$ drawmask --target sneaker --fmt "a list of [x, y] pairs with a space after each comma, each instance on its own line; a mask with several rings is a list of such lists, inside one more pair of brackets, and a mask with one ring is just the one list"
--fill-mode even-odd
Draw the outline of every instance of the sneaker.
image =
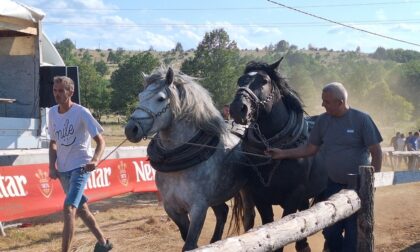
[[105, 245], [101, 245], [98, 241], [96, 244], [94, 250], [94, 252], [106, 252], [112, 250], [113, 246], [113, 245], [107, 238]]

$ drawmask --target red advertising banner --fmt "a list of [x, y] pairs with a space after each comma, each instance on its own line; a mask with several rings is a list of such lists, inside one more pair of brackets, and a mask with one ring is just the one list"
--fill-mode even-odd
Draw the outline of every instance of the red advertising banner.
[[[64, 193], [59, 180], [51, 180], [48, 175], [48, 164], [32, 164], [30, 165], [8, 166], [0, 166], [0, 222], [8, 221], [49, 214], [62, 210], [64, 199]], [[155, 183], [155, 171], [145, 157], [140, 158], [130, 158], [112, 159], [103, 161], [96, 170], [91, 173], [85, 192], [91, 202], [130, 192], [153, 192], [157, 191]]]

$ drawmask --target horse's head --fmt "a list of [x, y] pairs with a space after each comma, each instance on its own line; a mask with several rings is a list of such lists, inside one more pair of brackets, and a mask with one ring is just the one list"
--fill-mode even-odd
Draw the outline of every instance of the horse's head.
[[285, 79], [281, 77], [277, 70], [278, 67], [283, 58], [270, 65], [266, 63], [252, 61], [248, 63], [243, 74], [238, 80], [238, 88], [234, 99], [230, 106], [230, 114], [236, 123], [243, 124], [247, 124], [258, 120], [265, 116], [270, 115], [274, 106], [277, 105], [281, 105], [282, 109], [291, 110], [299, 113], [303, 112], [303, 104], [299, 96], [288, 84]]
[[174, 71], [169, 67], [164, 77], [158, 74], [153, 74], [149, 76], [145, 75], [146, 86], [144, 91], [139, 94], [139, 103], [135, 110], [132, 114], [125, 128], [125, 134], [128, 140], [132, 142], [138, 142], [143, 138], [154, 134], [160, 130], [170, 125], [173, 115], [170, 109], [171, 93], [170, 89], [175, 88], [173, 84], [174, 76]]
[[248, 63], [243, 75], [239, 78], [237, 83], [239, 87], [238, 88], [234, 100], [230, 106], [230, 114], [236, 123], [243, 124], [247, 124], [250, 122], [254, 121], [262, 114], [270, 114], [274, 101], [281, 95], [276, 83], [280, 82], [279, 77], [276, 73], [276, 70], [282, 59], [280, 60], [271, 65], [264, 63], [260, 63], [252, 61]]
[[174, 71], [170, 68], [166, 69], [162, 67], [149, 76], [145, 76], [146, 84], [145, 90], [139, 94], [139, 103], [136, 109], [131, 116], [125, 128], [125, 134], [128, 140], [132, 142], [139, 142], [142, 138], [147, 137], [164, 130], [176, 135], [178, 134], [187, 135], [195, 133], [196, 130], [200, 129], [212, 135], [217, 135], [226, 132], [226, 126], [223, 119], [214, 104], [208, 91], [194, 81], [197, 79], [180, 72]]

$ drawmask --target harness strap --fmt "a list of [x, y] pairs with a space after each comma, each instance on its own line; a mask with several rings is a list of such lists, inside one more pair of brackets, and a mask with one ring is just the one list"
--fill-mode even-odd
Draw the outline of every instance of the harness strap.
[[[242, 144], [242, 149], [247, 152], [254, 153], [262, 153], [268, 147], [267, 144], [271, 147], [288, 148], [296, 147], [305, 141], [308, 137], [308, 124], [303, 115], [303, 113], [297, 114], [293, 111], [286, 126], [278, 133], [270, 139], [265, 139], [257, 127], [250, 127], [245, 131], [244, 140]], [[248, 160], [253, 169], [256, 173], [261, 183], [266, 187], [270, 186], [272, 178], [276, 170], [280, 165], [281, 160], [270, 160], [270, 163], [265, 162], [260, 158], [256, 157], [248, 158]], [[263, 178], [262, 172], [257, 167], [264, 166], [263, 170], [267, 171], [267, 165], [271, 169], [266, 180]]]
[[[216, 147], [219, 143], [220, 137], [216, 135], [210, 135], [201, 130], [193, 137], [193, 138], [186, 143], [176, 148], [169, 150], [163, 147], [161, 143], [157, 140], [157, 135], [152, 139], [148, 146], [147, 151], [151, 165], [158, 171], [163, 172], [173, 172], [183, 170], [191, 167], [205, 161], [211, 157], [217, 149], [207, 147]], [[204, 145], [202, 146], [197, 146], [197, 144]]]
[[[288, 123], [281, 131], [271, 138], [267, 139], [267, 141], [270, 147], [287, 148], [295, 147], [304, 141], [308, 136], [307, 123], [302, 112], [298, 116], [296, 113], [292, 112]], [[260, 133], [255, 130], [255, 127], [249, 127], [245, 132], [243, 145], [245, 151], [255, 153], [262, 153], [268, 146], [265, 145]]]

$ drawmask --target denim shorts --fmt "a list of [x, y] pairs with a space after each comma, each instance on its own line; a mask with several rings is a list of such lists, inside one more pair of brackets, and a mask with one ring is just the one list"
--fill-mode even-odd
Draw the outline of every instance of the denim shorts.
[[87, 202], [88, 199], [83, 193], [89, 177], [91, 172], [84, 172], [81, 168], [77, 168], [70, 171], [64, 172], [60, 172], [60, 181], [66, 196], [64, 203], [65, 206], [73, 205], [77, 208], [81, 208], [83, 204]]

